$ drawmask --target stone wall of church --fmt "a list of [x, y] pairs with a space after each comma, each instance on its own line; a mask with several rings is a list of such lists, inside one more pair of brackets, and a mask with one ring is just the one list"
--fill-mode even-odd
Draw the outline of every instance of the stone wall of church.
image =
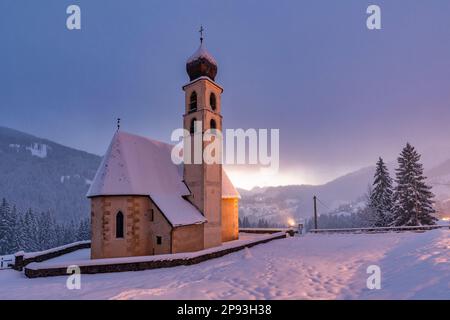
[[[167, 254], [172, 253], [172, 227], [164, 216], [153, 202], [149, 199], [151, 204], [151, 208], [153, 211], [153, 222], [151, 215], [151, 210], [148, 215], [151, 222], [150, 225], [150, 242], [153, 249], [151, 254]], [[158, 237], [161, 237], [161, 243], [158, 244]]]
[[227, 198], [222, 200], [222, 240], [223, 242], [235, 240], [239, 239], [238, 202], [238, 198]]
[[[136, 256], [170, 253], [171, 249], [171, 226], [148, 196], [104, 196], [102, 197], [96, 197], [91, 199], [91, 223], [92, 231], [91, 258], [93, 259]], [[124, 216], [124, 231], [123, 238], [116, 237], [116, 216], [120, 210]], [[160, 237], [160, 244], [158, 244], [157, 237]]]
[[174, 228], [172, 234], [172, 253], [191, 252], [202, 250], [204, 249], [204, 224], [197, 224], [193, 225], [189, 225]]

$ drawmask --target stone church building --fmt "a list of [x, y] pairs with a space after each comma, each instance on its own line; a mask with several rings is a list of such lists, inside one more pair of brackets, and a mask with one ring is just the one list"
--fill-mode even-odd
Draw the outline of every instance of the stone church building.
[[[196, 251], [220, 245], [224, 242], [238, 239], [238, 207], [239, 195], [220, 164], [193, 164], [175, 165], [171, 159], [172, 145], [117, 130], [98, 170], [87, 196], [91, 202], [91, 224], [92, 230], [91, 259], [165, 254]], [[186, 67], [190, 82], [183, 87], [185, 94], [185, 108], [183, 118], [183, 127], [191, 132], [191, 137], [202, 134], [209, 129], [222, 130], [221, 97], [223, 90], [215, 81], [217, 73], [217, 62], [207, 51], [202, 38], [200, 47], [188, 61]], [[202, 123], [202, 130], [196, 130], [195, 124]], [[203, 148], [207, 145], [204, 141]]]

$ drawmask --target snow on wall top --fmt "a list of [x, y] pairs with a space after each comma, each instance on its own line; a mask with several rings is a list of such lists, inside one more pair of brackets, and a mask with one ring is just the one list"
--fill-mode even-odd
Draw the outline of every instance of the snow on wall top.
[[200, 58], [204, 58], [208, 60], [212, 63], [216, 65], [217, 65], [217, 63], [213, 56], [208, 52], [203, 42], [202, 42], [200, 46], [197, 50], [187, 61], [188, 64]]
[[[165, 143], [120, 131], [115, 134], [103, 159], [87, 194], [88, 197], [111, 195], [138, 195], [149, 196], [155, 203], [173, 226], [196, 224], [206, 222], [205, 217], [191, 204], [182, 197], [191, 194], [183, 181], [183, 165], [176, 165], [172, 162], [171, 153], [173, 146]], [[224, 172], [222, 185], [225, 192], [224, 197], [240, 197], [238, 193]]]

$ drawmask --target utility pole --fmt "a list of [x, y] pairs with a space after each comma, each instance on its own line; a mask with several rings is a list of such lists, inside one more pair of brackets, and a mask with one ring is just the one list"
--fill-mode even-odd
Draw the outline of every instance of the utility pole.
[[317, 218], [317, 197], [314, 195], [313, 199], [314, 203], [314, 224], [316, 231], [318, 227]]

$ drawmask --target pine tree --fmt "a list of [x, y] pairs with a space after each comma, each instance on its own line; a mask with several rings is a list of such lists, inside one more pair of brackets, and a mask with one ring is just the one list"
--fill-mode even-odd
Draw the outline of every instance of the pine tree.
[[371, 205], [371, 196], [373, 192], [372, 185], [368, 184], [367, 191], [361, 199], [366, 205], [355, 212], [352, 212], [352, 208], [348, 210], [353, 213], [350, 216], [350, 222], [352, 227], [372, 227], [376, 226], [377, 216], [374, 209]]
[[90, 227], [89, 220], [87, 219], [82, 219], [81, 221], [80, 219], [77, 235], [77, 241], [82, 241], [91, 239], [90, 238]]
[[50, 248], [53, 248], [59, 246], [58, 239], [58, 233], [57, 235], [58, 229], [58, 223], [57, 223], [55, 218], [54, 215], [50, 215], [50, 239], [48, 240], [48, 244]]
[[63, 245], [72, 243], [77, 241], [77, 229], [73, 220], [70, 223], [66, 224], [64, 228], [63, 239]]
[[58, 246], [60, 246], [64, 244], [65, 226], [61, 224], [57, 224], [56, 227], [56, 243], [55, 247]]
[[37, 231], [37, 244], [40, 250], [45, 250], [54, 247], [56, 243], [55, 239], [53, 221], [51, 214], [47, 211], [38, 216], [37, 219], [38, 226]]
[[24, 250], [24, 249], [26, 245], [25, 232], [25, 228], [24, 215], [20, 212], [18, 212], [17, 217], [16, 229], [15, 234], [15, 248], [16, 246], [15, 252], [19, 251]]
[[396, 170], [396, 181], [397, 185], [395, 189], [394, 197], [393, 218], [391, 225], [396, 226], [404, 226], [427, 225], [435, 224], [436, 218], [431, 215], [435, 212], [433, 205], [433, 199], [434, 195], [431, 191], [431, 187], [425, 183], [426, 178], [423, 174], [423, 165], [419, 162], [421, 157], [414, 147], [408, 143], [400, 155], [398, 159], [399, 166]]
[[20, 250], [19, 249], [17, 245], [16, 236], [17, 229], [18, 225], [18, 216], [17, 211], [15, 206], [13, 206], [9, 211], [9, 213], [6, 218], [6, 230], [7, 230], [5, 239], [6, 245], [6, 252], [7, 254], [11, 254], [16, 252]]
[[373, 212], [374, 216], [373, 226], [378, 227], [387, 227], [392, 221], [393, 198], [393, 194], [392, 179], [389, 174], [388, 170], [382, 158], [380, 157], [376, 165], [376, 171], [374, 177], [373, 188], [370, 194], [369, 205]]
[[36, 218], [32, 210], [30, 208], [25, 214], [24, 220], [23, 233], [24, 248], [22, 250], [29, 252], [41, 251], [41, 247], [39, 246], [38, 233], [38, 226]]
[[246, 215], [243, 219], [243, 223], [242, 224], [243, 228], [247, 228], [251, 227], [250, 222], [247, 216]]
[[10, 212], [10, 208], [8, 203], [4, 197], [0, 205], [0, 254], [7, 254], [8, 252], [8, 241], [7, 237], [8, 231], [8, 221], [7, 217], [9, 216]]

